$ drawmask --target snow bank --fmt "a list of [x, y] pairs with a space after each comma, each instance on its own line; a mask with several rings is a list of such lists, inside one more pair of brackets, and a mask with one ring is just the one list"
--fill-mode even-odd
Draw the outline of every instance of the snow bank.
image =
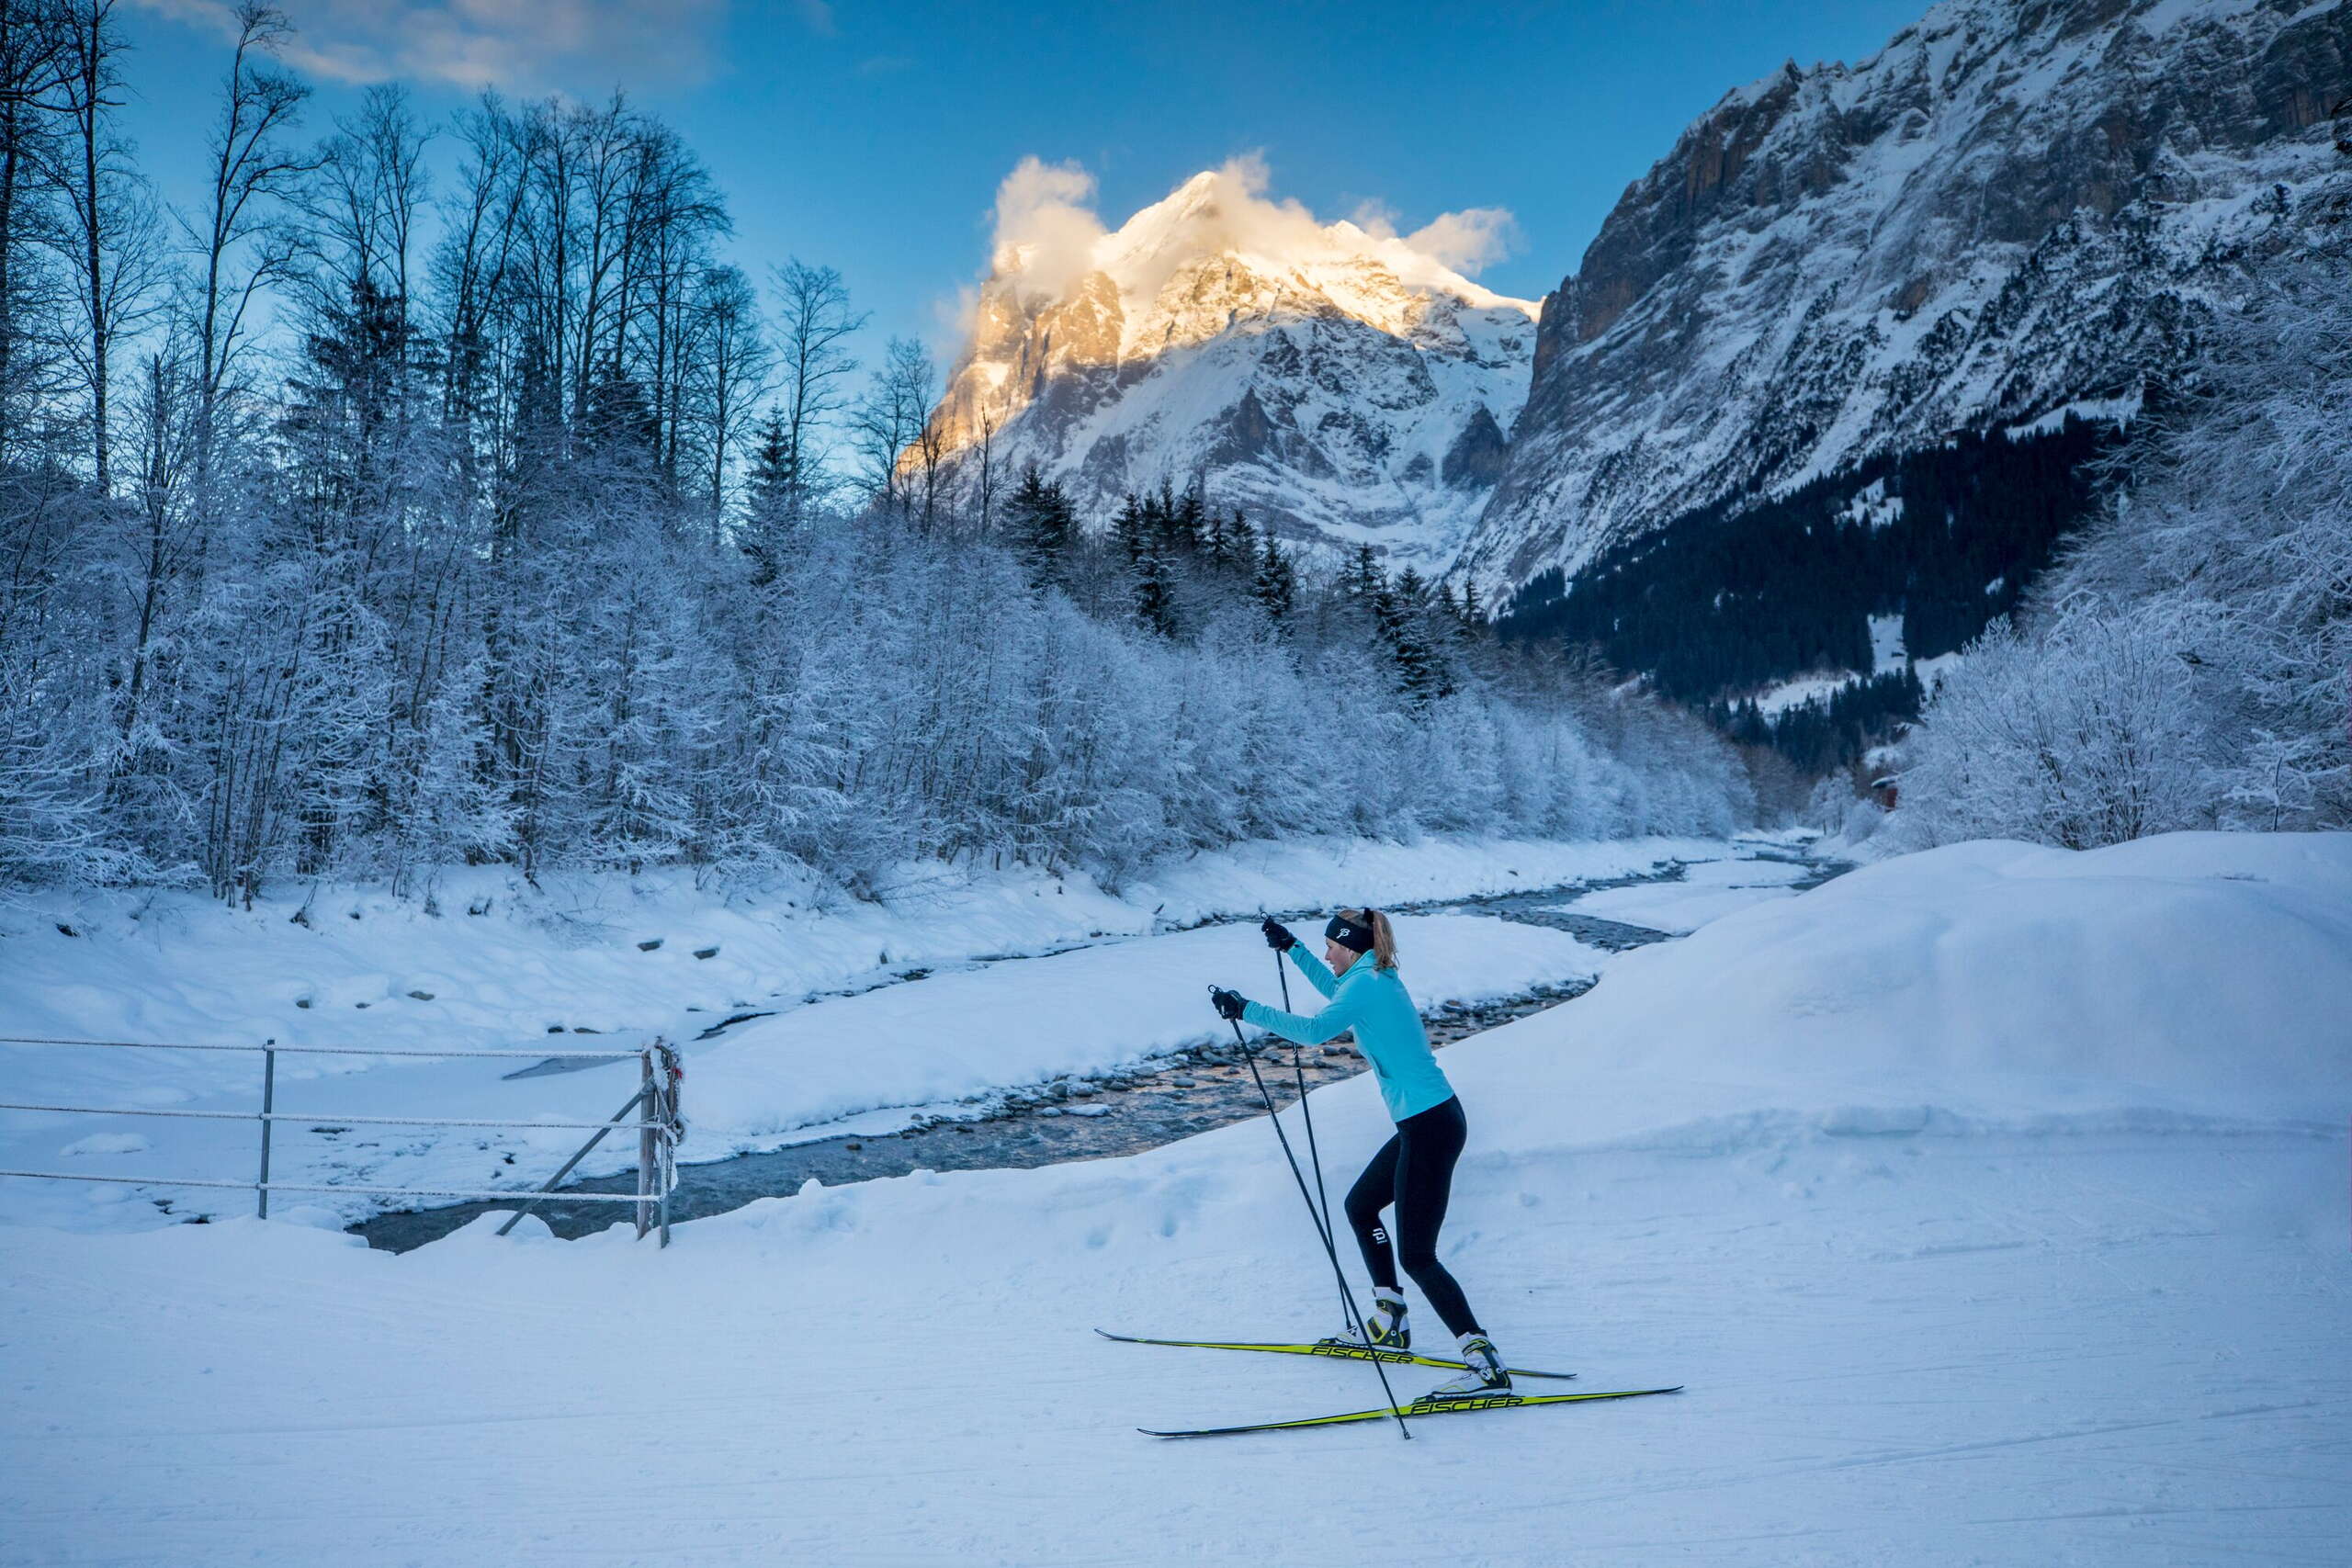
[[1681, 942], [1626, 953], [1591, 994], [1455, 1048], [1447, 1063], [1464, 1091], [1510, 1107], [1496, 1136], [1521, 1146], [1589, 1144], [1778, 1111], [1796, 1111], [1835, 1130], [1856, 1131], [1888, 1112], [1981, 1122], [2157, 1117], [2342, 1125], [2352, 1101], [2352, 834], [2177, 834], [2083, 853], [2009, 842], [1969, 842], [1866, 866], [1799, 897], [1725, 916]]
[[1561, 908], [1569, 911], [1675, 934], [1685, 934], [1736, 910], [1792, 895], [1787, 884], [1803, 879], [1811, 872], [1809, 866], [1772, 861], [1736, 861], [1694, 865], [1681, 880], [1608, 889], [1588, 894]]

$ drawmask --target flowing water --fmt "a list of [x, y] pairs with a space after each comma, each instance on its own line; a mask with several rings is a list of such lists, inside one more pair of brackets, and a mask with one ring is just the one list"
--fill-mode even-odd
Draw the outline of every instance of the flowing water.
[[[1092, 1075], [1065, 1077], [1001, 1092], [961, 1114], [923, 1118], [900, 1132], [820, 1138], [777, 1150], [681, 1166], [669, 1210], [673, 1223], [726, 1212], [759, 1199], [792, 1193], [811, 1179], [830, 1186], [931, 1170], [1023, 1168], [1138, 1153], [1230, 1122], [1294, 1104], [1302, 1091], [1366, 1070], [1364, 1059], [1347, 1043], [1299, 1048], [1279, 1040], [1254, 1058], [1235, 1044], [1205, 1045]], [[1678, 865], [1661, 874], [1493, 896], [1393, 906], [1397, 913], [1454, 911], [1562, 929], [1591, 946], [1615, 952], [1676, 938], [1669, 933], [1574, 912], [1574, 900], [1604, 889], [1679, 880], [1686, 869]], [[1578, 997], [1595, 982], [1579, 976], [1485, 1003], [1440, 1005], [1424, 1015], [1432, 1044], [1438, 1047]], [[502, 1200], [379, 1214], [351, 1228], [377, 1247], [401, 1252], [446, 1235], [488, 1212], [514, 1209], [514, 1201]], [[615, 1204], [563, 1202], [560, 1192], [631, 1192], [637, 1189], [635, 1172], [570, 1183], [531, 1209], [561, 1237], [581, 1236], [616, 1223]], [[1807, 875], [1788, 886], [1802, 891], [1843, 872], [1844, 864], [1805, 861]], [[1794, 860], [1796, 856], [1765, 852], [1747, 860]]]

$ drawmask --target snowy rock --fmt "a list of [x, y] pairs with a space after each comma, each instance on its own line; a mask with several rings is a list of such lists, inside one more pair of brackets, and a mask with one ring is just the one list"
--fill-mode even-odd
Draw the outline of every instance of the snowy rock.
[[1622, 198], [1575, 274], [1544, 301], [1529, 398], [1513, 431], [1498, 487], [1459, 566], [1482, 590], [1510, 589], [1552, 565], [1573, 572], [1601, 549], [1723, 497], [1787, 487], [1871, 456], [1916, 449], [1962, 430], [2035, 424], [2070, 407], [2088, 417], [2128, 417], [2149, 379], [2181, 362], [2203, 318], [2266, 260], [2339, 216], [2346, 178], [2326, 119], [2352, 80], [2352, 7], [2271, 0], [2149, 0], [2090, 6], [2014, 0], [1950, 0], [1860, 63], [1784, 69], [1724, 96]]

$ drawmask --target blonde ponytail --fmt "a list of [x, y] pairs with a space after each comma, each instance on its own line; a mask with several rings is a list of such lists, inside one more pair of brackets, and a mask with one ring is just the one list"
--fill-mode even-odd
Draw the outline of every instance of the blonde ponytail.
[[1341, 909], [1339, 913], [1351, 923], [1369, 926], [1373, 931], [1374, 942], [1372, 952], [1377, 972], [1388, 972], [1396, 969], [1396, 946], [1393, 928], [1387, 917], [1377, 909]]

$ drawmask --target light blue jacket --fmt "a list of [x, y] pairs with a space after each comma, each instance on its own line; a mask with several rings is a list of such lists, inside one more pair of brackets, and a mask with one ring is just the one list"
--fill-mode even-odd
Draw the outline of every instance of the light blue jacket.
[[1251, 1000], [1243, 1011], [1243, 1021], [1300, 1043], [1317, 1044], [1353, 1028], [1357, 1045], [1371, 1062], [1391, 1120], [1397, 1122], [1443, 1103], [1454, 1093], [1436, 1062], [1418, 1011], [1396, 971], [1379, 972], [1371, 954], [1363, 955], [1339, 977], [1301, 942], [1289, 948], [1290, 957], [1306, 977], [1330, 1002], [1309, 1018]]

